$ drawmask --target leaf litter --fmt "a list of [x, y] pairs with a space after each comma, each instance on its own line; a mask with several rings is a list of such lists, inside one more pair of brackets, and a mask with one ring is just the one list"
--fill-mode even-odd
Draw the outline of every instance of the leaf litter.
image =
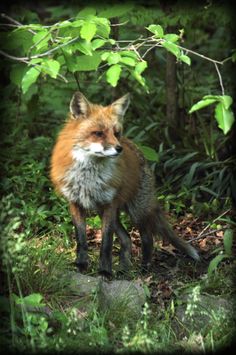
[[[192, 244], [199, 252], [201, 259], [200, 263], [195, 262], [185, 255], [181, 254], [176, 248], [166, 241], [156, 240], [154, 244], [154, 250], [152, 264], [150, 270], [145, 274], [140, 276], [141, 272], [141, 243], [139, 231], [133, 228], [129, 233], [132, 244], [132, 263], [137, 273], [136, 278], [141, 278], [144, 283], [149, 288], [151, 301], [158, 304], [163, 307], [168, 303], [173, 295], [175, 288], [200, 278], [207, 273], [207, 269], [210, 261], [215, 255], [211, 253], [217, 248], [223, 248], [223, 241], [224, 231], [228, 226], [227, 222], [221, 222], [221, 224], [216, 226], [210, 223], [206, 225], [206, 221], [199, 217], [195, 217], [190, 213], [178, 218], [175, 223], [172, 223], [173, 228], [179, 237]], [[91, 251], [97, 248], [99, 253], [102, 237], [101, 229], [87, 226], [87, 235], [89, 248]], [[115, 238], [113, 252], [114, 257], [119, 255], [119, 242]]]

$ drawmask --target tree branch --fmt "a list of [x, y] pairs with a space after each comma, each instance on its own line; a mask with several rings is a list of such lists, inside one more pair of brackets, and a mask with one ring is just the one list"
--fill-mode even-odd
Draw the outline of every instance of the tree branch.
[[223, 83], [222, 77], [220, 71], [216, 62], [214, 62], [215, 67], [219, 78], [221, 88], [222, 94], [222, 95], [226, 95], [225, 94]]
[[[3, 13], [1, 13], [1, 17], [6, 19], [13, 23], [14, 24], [18, 27], [20, 27], [24, 26], [23, 24], [15, 20], [9, 16]], [[31, 29], [29, 29], [27, 30], [33, 34], [36, 34], [36, 32]]]
[[191, 53], [204, 59], [212, 62], [215, 63], [222, 65], [224, 64], [224, 60], [222, 61], [215, 60], [211, 58], [199, 53], [192, 50], [186, 48], [179, 45], [177, 45], [180, 49], [185, 50], [187, 52]]
[[63, 43], [43, 53], [37, 54], [39, 55], [34, 55], [30, 57], [17, 57], [10, 55], [7, 53], [1, 50], [0, 49], [0, 54], [10, 59], [18, 61], [22, 61], [29, 60], [33, 59], [40, 58], [47, 56], [56, 51], [60, 48], [64, 47], [72, 43], [76, 42], [79, 38], [80, 37], [76, 37], [65, 43]]

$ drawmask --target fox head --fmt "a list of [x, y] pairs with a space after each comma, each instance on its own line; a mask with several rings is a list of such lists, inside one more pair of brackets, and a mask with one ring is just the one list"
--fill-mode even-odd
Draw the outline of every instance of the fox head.
[[120, 155], [123, 149], [121, 145], [120, 140], [122, 133], [122, 124], [124, 115], [129, 105], [130, 99], [128, 93], [108, 106], [93, 104], [87, 100], [85, 96], [80, 92], [76, 92], [72, 98], [70, 105], [70, 121], [73, 121], [73, 134], [74, 144], [73, 155], [75, 159], [81, 160], [88, 156], [107, 157], [116, 157]]

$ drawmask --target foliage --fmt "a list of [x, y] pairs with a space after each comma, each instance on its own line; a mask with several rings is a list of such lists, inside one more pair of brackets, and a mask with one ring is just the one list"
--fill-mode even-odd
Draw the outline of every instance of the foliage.
[[[68, 280], [59, 277], [72, 268], [71, 263], [74, 258], [74, 245], [70, 238], [72, 234], [72, 226], [65, 201], [54, 193], [49, 178], [50, 155], [57, 134], [66, 117], [72, 93], [79, 88], [94, 102], [105, 104], [129, 91], [132, 95], [132, 103], [125, 120], [125, 134], [134, 140], [149, 161], [157, 179], [157, 197], [166, 210], [173, 214], [183, 214], [191, 212], [198, 217], [211, 220], [212, 216], [231, 206], [231, 196], [234, 184], [235, 166], [232, 154], [233, 116], [234, 103], [231, 98], [233, 91], [232, 66], [235, 61], [235, 53], [230, 42], [230, 31], [231, 21], [225, 9], [212, 4], [197, 7], [159, 4], [153, 8], [129, 3], [111, 5], [97, 4], [87, 7], [83, 4], [68, 6], [43, 6], [43, 13], [32, 4], [31, 10], [16, 6], [2, 18], [2, 76], [5, 81], [1, 105], [2, 112], [1, 189], [3, 196], [1, 203], [1, 220], [2, 228], [1, 253], [6, 282], [5, 294], [10, 293], [9, 301], [1, 297], [0, 307], [7, 304], [2, 323], [4, 345], [23, 351], [78, 351], [78, 343], [83, 351], [98, 349], [110, 352], [115, 349], [122, 352], [131, 351], [162, 351], [171, 348], [184, 350], [197, 336], [191, 326], [184, 344], [173, 326], [174, 303], [178, 303], [178, 290], [186, 281], [188, 288], [190, 282], [182, 279], [176, 284], [175, 292], [177, 299], [171, 299], [161, 310], [152, 304], [145, 308], [140, 318], [127, 322], [127, 305], [119, 305], [117, 312], [100, 312], [95, 294], [91, 309], [84, 313], [78, 313], [78, 308], [72, 306], [74, 299], [68, 288]], [[204, 278], [195, 281], [186, 316], [192, 319], [198, 310], [200, 289], [194, 287], [200, 284], [204, 291], [216, 294], [232, 294], [232, 286], [228, 281], [227, 267], [233, 260], [232, 231], [227, 227], [224, 236], [224, 247], [217, 248]], [[218, 341], [220, 346], [232, 328], [220, 312], [211, 315], [213, 327], [210, 331], [206, 329], [201, 333], [201, 350], [213, 348]], [[166, 118], [166, 109], [170, 103], [166, 102], [166, 76], [167, 52], [174, 56], [177, 81], [175, 88], [178, 109], [176, 118], [170, 123]], [[42, 310], [48, 306], [52, 312], [52, 318], [39, 312], [31, 312], [28, 307], [33, 305]], [[88, 221], [93, 228], [98, 228], [101, 220], [97, 217]], [[123, 214], [122, 221], [128, 224]], [[154, 301], [162, 296], [158, 293]]]
[[224, 134], [227, 134], [231, 128], [232, 125], [234, 121], [234, 115], [230, 107], [232, 104], [232, 98], [229, 96], [225, 95], [221, 96], [213, 95], [205, 95], [202, 100], [197, 103], [190, 109], [189, 113], [191, 113], [202, 108], [212, 104], [213, 103], [218, 102], [215, 108], [215, 117], [217, 121], [219, 127], [223, 130]]
[[232, 253], [233, 237], [233, 230], [231, 229], [227, 229], [224, 234], [224, 250], [222, 250], [218, 248], [215, 251], [214, 249], [214, 253], [218, 253], [211, 261], [208, 268], [208, 274], [212, 274], [217, 268], [220, 262], [224, 260], [224, 259], [228, 259], [232, 257]]
[[[134, 4], [123, 4], [113, 8], [113, 13], [105, 11], [99, 7], [88, 7], [78, 12], [76, 16], [66, 20], [62, 20], [50, 25], [35, 23], [25, 25], [18, 23], [17, 28], [9, 33], [3, 33], [3, 48], [7, 50], [13, 50], [14, 55], [1, 51], [3, 56], [21, 63], [13, 66], [10, 76], [13, 83], [21, 87], [23, 94], [27, 93], [30, 88], [38, 79], [41, 74], [44, 78], [48, 76], [54, 79], [59, 78], [68, 83], [66, 76], [82, 72], [99, 70], [100, 63], [105, 62], [100, 68], [106, 68], [106, 80], [111, 86], [116, 87], [122, 75], [127, 78], [131, 76], [149, 92], [149, 88], [142, 74], [148, 66], [148, 62], [144, 59], [150, 51], [158, 48], [164, 48], [175, 56], [177, 60], [191, 66], [191, 59], [186, 53], [190, 52], [214, 63], [218, 74], [222, 91], [222, 96], [216, 95], [205, 95], [202, 100], [191, 108], [190, 114], [200, 108], [218, 101], [215, 115], [219, 128], [223, 130], [224, 134], [228, 133], [234, 121], [233, 111], [229, 108], [232, 103], [232, 98], [228, 95], [224, 95], [223, 80], [217, 65], [234, 58], [232, 56], [220, 62], [188, 49], [178, 43], [183, 39], [184, 30], [180, 30], [180, 34], [172, 33], [166, 33], [160, 24], [151, 24], [145, 28], [153, 35], [144, 37], [142, 32], [138, 38], [121, 40], [112, 38], [111, 23], [109, 17], [113, 18], [134, 8]], [[104, 73], [97, 79], [100, 80]], [[17, 58], [14, 53], [17, 52]]]

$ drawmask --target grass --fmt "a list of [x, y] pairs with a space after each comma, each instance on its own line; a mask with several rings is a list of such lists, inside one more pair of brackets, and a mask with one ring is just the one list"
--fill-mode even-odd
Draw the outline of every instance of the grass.
[[[135, 319], [129, 311], [126, 302], [116, 304], [110, 309], [101, 309], [96, 293], [85, 299], [72, 292], [70, 278], [66, 276], [75, 270], [72, 264], [74, 257], [74, 244], [70, 242], [64, 237], [52, 233], [28, 240], [24, 244], [17, 247], [27, 258], [25, 265], [18, 270], [15, 264], [15, 273], [11, 275], [10, 283], [11, 291], [9, 308], [3, 319], [4, 332], [5, 336], [4, 345], [14, 349], [37, 352], [42, 351], [71, 352], [69, 351], [124, 352], [138, 351], [145, 352], [199, 351], [215, 350], [222, 346], [230, 343], [232, 335], [232, 324], [220, 310], [211, 314], [211, 327], [202, 328], [197, 334], [193, 326], [184, 326], [176, 327], [176, 308], [183, 292], [187, 290], [190, 296], [189, 301], [188, 315], [191, 319], [195, 320], [195, 313], [199, 313], [198, 296], [197, 290], [202, 294], [206, 293], [222, 295], [233, 294], [231, 275], [233, 271], [233, 264], [226, 264], [220, 267], [210, 276], [202, 270], [193, 278], [183, 273], [186, 267], [196, 269], [196, 264], [180, 263], [171, 255], [171, 263], [175, 262], [173, 278], [168, 286], [175, 288], [170, 297], [164, 297], [164, 287], [161, 294], [158, 289], [164, 275], [168, 278], [168, 271], [164, 273], [155, 268], [147, 275], [139, 275], [149, 290], [149, 296], [141, 314]], [[42, 310], [46, 307], [50, 310], [50, 316], [43, 311], [38, 313], [30, 311], [27, 307], [32, 304]], [[137, 279], [139, 260], [134, 257], [134, 265], [135, 273], [130, 274]], [[92, 260], [91, 272], [95, 273], [94, 267], [97, 263], [98, 253]]]
[[[45, 216], [50, 220], [52, 212], [45, 210], [43, 215], [36, 213], [34, 223], [27, 224], [21, 215], [17, 214], [14, 208], [16, 201], [12, 193], [1, 200], [1, 221], [4, 226], [1, 247], [3, 254], [3, 264], [6, 277], [6, 283], [4, 291], [5, 297], [1, 297], [0, 307], [2, 311], [1, 328], [2, 336], [0, 340], [6, 349], [35, 353], [45, 351], [68, 352], [72, 351], [128, 352], [134, 351], [147, 352], [200, 351], [215, 350], [230, 344], [234, 328], [231, 319], [220, 309], [208, 313], [210, 327], [195, 328], [194, 324], [201, 308], [201, 297], [205, 294], [231, 299], [235, 292], [232, 282], [235, 264], [231, 257], [221, 262], [211, 274], [207, 272], [211, 253], [207, 252], [201, 263], [196, 264], [185, 258], [176, 257], [164, 249], [156, 247], [151, 270], [143, 276], [140, 272], [140, 242], [132, 234], [133, 246], [133, 266], [128, 276], [129, 280], [141, 280], [145, 286], [147, 297], [147, 303], [142, 312], [134, 317], [125, 300], [114, 304], [112, 308], [102, 309], [96, 293], [83, 297], [76, 292], [76, 288], [71, 287], [71, 275], [75, 270], [73, 263], [75, 256], [75, 242], [68, 237], [73, 233], [66, 210], [59, 199], [54, 206], [57, 217], [62, 211], [61, 218], [57, 222], [55, 217], [46, 229], [38, 230], [34, 225], [40, 225]], [[98, 263], [100, 240], [98, 231], [99, 221], [96, 217], [91, 224], [89, 244], [90, 265], [88, 273], [96, 276]], [[178, 317], [178, 308], [185, 293], [189, 296], [186, 308], [183, 312], [187, 312], [188, 324]], [[114, 242], [113, 270], [117, 269], [119, 243]], [[26, 214], [32, 210], [34, 202], [27, 206]], [[42, 311], [36, 312], [29, 310], [32, 306]], [[40, 233], [36, 234], [37, 229]]]

